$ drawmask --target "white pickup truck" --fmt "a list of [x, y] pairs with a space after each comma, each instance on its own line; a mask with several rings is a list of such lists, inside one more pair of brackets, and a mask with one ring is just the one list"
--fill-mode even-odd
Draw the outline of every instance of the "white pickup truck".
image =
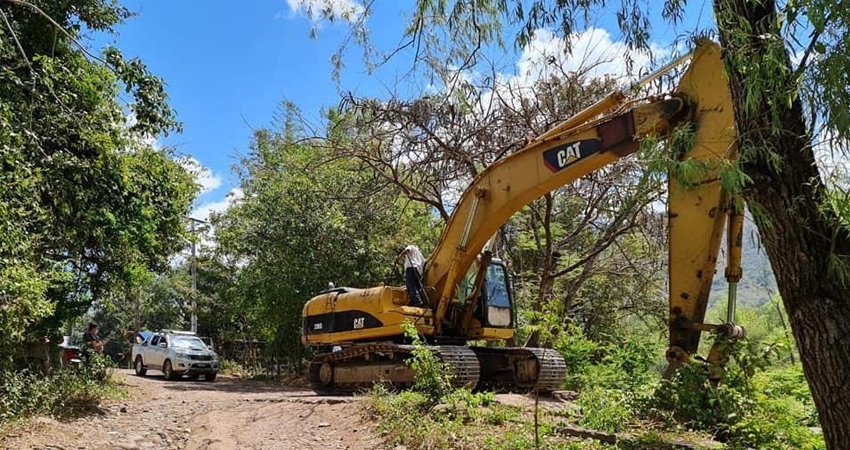
[[132, 355], [136, 375], [145, 376], [148, 369], [161, 370], [167, 380], [176, 380], [187, 374], [193, 380], [203, 375], [205, 381], [214, 381], [217, 375], [219, 364], [217, 355], [205, 345], [203, 341], [191, 332], [168, 330], [163, 330], [147, 336], [133, 346]]

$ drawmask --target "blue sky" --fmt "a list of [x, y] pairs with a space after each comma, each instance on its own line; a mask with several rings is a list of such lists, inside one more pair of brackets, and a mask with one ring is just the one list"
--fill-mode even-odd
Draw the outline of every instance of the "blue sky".
[[[170, 100], [184, 126], [184, 133], [160, 139], [160, 143], [177, 147], [179, 152], [192, 156], [209, 170], [203, 180], [208, 189], [197, 201], [196, 215], [205, 216], [209, 210], [222, 208], [226, 203], [225, 196], [237, 182], [229, 172], [237, 154], [245, 154], [252, 127], [270, 126], [278, 103], [284, 99], [294, 102], [310, 117], [318, 119], [320, 109], [338, 104], [340, 88], [362, 95], [386, 96], [386, 85], [392, 85], [395, 76], [409, 69], [409, 58], [403, 55], [373, 76], [366, 75], [356, 48], [349, 53], [339, 86], [331, 78], [332, 66], [329, 59], [349, 30], [344, 24], [319, 23], [316, 39], [310, 39], [310, 31], [317, 24], [305, 13], [304, 4], [330, 2], [342, 7], [357, 7], [357, 0], [244, 0], [237, 2], [221, 0], [121, 0], [122, 4], [138, 14], [119, 27], [116, 37], [95, 36], [90, 44], [96, 48], [113, 42], [128, 57], [140, 57], [152, 72], [165, 79]], [[373, 42], [380, 48], [390, 49], [400, 40], [405, 23], [404, 11], [409, 9], [411, 1], [377, 0], [367, 22]], [[662, 48], [680, 33], [694, 28], [698, 20], [704, 27], [711, 19], [710, 3], [691, 1], [687, 21], [675, 30], [656, 20], [654, 40]], [[617, 31], [613, 17], [603, 13], [591, 26], [610, 31], [610, 35], [596, 33], [585, 36], [595, 50], [609, 45], [616, 52]], [[508, 68], [523, 59], [523, 51], [504, 54]]]

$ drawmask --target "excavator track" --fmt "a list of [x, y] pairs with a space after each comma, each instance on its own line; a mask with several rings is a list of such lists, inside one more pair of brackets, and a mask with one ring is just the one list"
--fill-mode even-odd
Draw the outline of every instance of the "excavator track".
[[[498, 348], [455, 346], [429, 346], [436, 356], [451, 367], [453, 374], [453, 384], [458, 387], [517, 392], [549, 392], [560, 388], [566, 373], [566, 364], [558, 352], [552, 349], [519, 347], [513, 348]], [[404, 361], [412, 356], [414, 346], [389, 343], [370, 343], [356, 345], [337, 352], [317, 355], [310, 363], [309, 380], [314, 391], [321, 394], [348, 394], [367, 391], [376, 383], [382, 383], [397, 389], [404, 389], [413, 385], [415, 374]]]
[[479, 361], [476, 354], [470, 347], [462, 346], [432, 346], [430, 347], [443, 362], [449, 364], [453, 369], [453, 373], [452, 384], [456, 387], [464, 387], [469, 389], [473, 389], [477, 386], [480, 375]]
[[[308, 377], [312, 389], [319, 394], [347, 394], [366, 391], [377, 383], [382, 383], [401, 389], [412, 386], [414, 379], [414, 373], [404, 361], [412, 356], [413, 346], [390, 343], [370, 343], [355, 345], [337, 352], [316, 355], [311, 362]], [[477, 355], [467, 346], [428, 346], [439, 359], [450, 366], [454, 375], [451, 383], [458, 387], [474, 388], [477, 384], [479, 376], [479, 365]]]
[[537, 388], [540, 392], [550, 392], [560, 388], [564, 381], [566, 373], [566, 366], [565, 361], [561, 355], [554, 349], [540, 348], [526, 348], [525, 350], [532, 352], [540, 364], [540, 369]]
[[523, 392], [531, 392], [535, 390], [542, 392], [549, 392], [559, 389], [564, 380], [566, 372], [566, 362], [557, 351], [553, 349], [526, 347], [492, 348], [485, 347], [473, 347], [481, 366], [481, 372], [478, 388], [500, 391]]

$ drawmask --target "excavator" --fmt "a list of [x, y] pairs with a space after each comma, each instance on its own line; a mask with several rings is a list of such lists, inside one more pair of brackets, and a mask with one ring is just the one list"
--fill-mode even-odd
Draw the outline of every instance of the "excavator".
[[[725, 78], [720, 46], [712, 42], [702, 42], [695, 50], [643, 78], [637, 85], [645, 85], [686, 61], [691, 61], [673, 93], [630, 101], [624, 91], [616, 91], [541, 135], [519, 151], [498, 160], [479, 173], [459, 199], [432, 254], [427, 259], [422, 276], [425, 305], [411, 305], [406, 288], [385, 285], [369, 288], [332, 288], [320, 293], [304, 304], [302, 342], [316, 351], [309, 365], [309, 382], [317, 393], [357, 392], [383, 382], [402, 389], [415, 383], [415, 373], [405, 362], [414, 350], [404, 335], [404, 323], [410, 322], [452, 374], [452, 384], [473, 389], [544, 392], [559, 389], [568, 370], [562, 357], [552, 349], [495, 345], [471, 345], [485, 341], [511, 342], [517, 320], [508, 267], [487, 248], [494, 234], [516, 212], [544, 194], [638, 151], [643, 139], [670, 139], [676, 127], [689, 126], [693, 133], [690, 146], [666, 145], [671, 157], [700, 164], [699, 174], [687, 180], [668, 175], [669, 291], [669, 321], [668, 376], [697, 352], [702, 332], [714, 331], [736, 340], [745, 332], [733, 323], [737, 284], [741, 277], [740, 263], [743, 217], [741, 200], [725, 191], [720, 184], [721, 170], [737, 160], [736, 132], [730, 94]], [[726, 279], [730, 285], [726, 324], [704, 324], [707, 306], [724, 230], [728, 236]], [[715, 344], [706, 359], [720, 364], [729, 353]]]

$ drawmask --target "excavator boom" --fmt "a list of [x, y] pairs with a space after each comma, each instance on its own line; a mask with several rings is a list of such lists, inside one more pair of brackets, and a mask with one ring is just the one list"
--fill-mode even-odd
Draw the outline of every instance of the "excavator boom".
[[[737, 261], [740, 262], [740, 208], [730, 208], [732, 201], [722, 187], [720, 179], [722, 172], [737, 160], [736, 133], [732, 103], [719, 48], [715, 43], [699, 47], [688, 70], [681, 78], [677, 91], [696, 107], [691, 122], [693, 143], [685, 154], [675, 155], [684, 165], [690, 163], [698, 168], [687, 181], [672, 173], [668, 178], [669, 292], [670, 346], [667, 355], [672, 367], [687, 360], [687, 355], [697, 352], [707, 307], [721, 242], [727, 220], [736, 237], [728, 236], [729, 243], [737, 243]], [[733, 253], [730, 266], [740, 279], [740, 266], [735, 268]]]
[[711, 43], [701, 45], [693, 54], [690, 67], [681, 79], [678, 90], [668, 98], [649, 102], [616, 116], [589, 121], [601, 108], [616, 107], [623, 98], [615, 93], [602, 100], [600, 108], [586, 110], [538, 138], [523, 150], [496, 162], [480, 173], [461, 197], [443, 232], [438, 245], [426, 264], [425, 284], [432, 288], [431, 301], [435, 308], [435, 323], [439, 330], [457, 286], [493, 234], [518, 210], [540, 196], [636, 151], [641, 138], [650, 135], [666, 135], [671, 122], [689, 120], [694, 127], [694, 144], [687, 152], [676, 157], [697, 162], [701, 170], [701, 176], [685, 186], [674, 176], [669, 177], [670, 299], [671, 346], [692, 354], [698, 345], [700, 331], [691, 325], [703, 321], [727, 213], [729, 200], [720, 185], [720, 171], [735, 159], [735, 133], [731, 99], [725, 80], [719, 46]]
[[436, 323], [438, 328], [457, 286], [493, 234], [514, 214], [533, 200], [576, 179], [637, 151], [640, 137], [666, 133], [672, 121], [687, 114], [684, 98], [671, 97], [650, 102], [613, 117], [608, 117], [599, 122], [583, 124], [552, 137], [536, 141], [521, 151], [495, 162], [479, 174], [461, 197], [442, 234], [439, 244], [427, 262], [424, 280], [426, 285], [434, 288], [436, 298], [431, 299], [436, 308]]

